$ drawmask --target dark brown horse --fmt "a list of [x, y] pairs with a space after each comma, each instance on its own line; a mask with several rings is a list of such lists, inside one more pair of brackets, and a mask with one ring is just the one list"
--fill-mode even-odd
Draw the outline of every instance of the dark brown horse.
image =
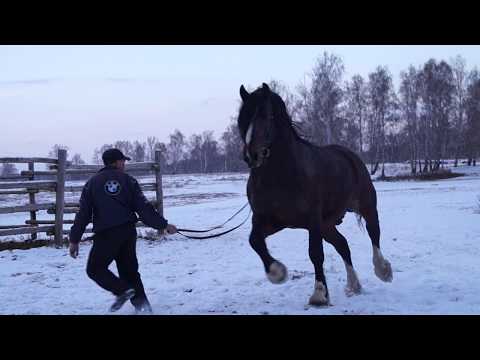
[[393, 278], [390, 264], [382, 255], [380, 248], [380, 231], [377, 210], [376, 192], [366, 167], [360, 158], [348, 149], [338, 145], [316, 146], [307, 141], [298, 134], [288, 114], [284, 103], [280, 96], [270, 90], [268, 85], [264, 85], [250, 94], [241, 85], [240, 92], [243, 103], [239, 111], [238, 125], [244, 144], [244, 158], [251, 169], [247, 187], [247, 195], [253, 212], [252, 229], [249, 240], [252, 247], [261, 258], [268, 278], [272, 283], [281, 283], [287, 280], [287, 268], [269, 254], [265, 241], [267, 237], [285, 228], [301, 228], [309, 231], [309, 256], [314, 266], [315, 276], [314, 292], [310, 299], [310, 304], [320, 306], [329, 304], [329, 294], [323, 269], [324, 256], [323, 247], [323, 240], [333, 245], [344, 261], [347, 273], [347, 296], [361, 292], [361, 286], [352, 264], [350, 250], [347, 241], [335, 227], [341, 223], [346, 212], [354, 212], [365, 219], [367, 230], [373, 246], [373, 261], [375, 273], [381, 280], [390, 282]]

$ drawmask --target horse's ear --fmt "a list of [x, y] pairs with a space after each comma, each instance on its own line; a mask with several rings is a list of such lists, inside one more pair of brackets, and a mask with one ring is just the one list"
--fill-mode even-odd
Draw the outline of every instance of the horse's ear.
[[262, 83], [262, 86], [263, 90], [267, 91], [265, 92], [269, 92], [271, 91], [269, 87], [266, 83]]
[[250, 94], [247, 91], [244, 87], [245, 86], [241, 85], [240, 90], [240, 95], [244, 103], [246, 101]]

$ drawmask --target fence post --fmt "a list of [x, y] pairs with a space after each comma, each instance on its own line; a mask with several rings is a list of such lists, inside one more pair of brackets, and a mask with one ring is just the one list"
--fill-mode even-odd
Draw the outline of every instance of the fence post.
[[157, 209], [159, 213], [163, 216], [163, 187], [162, 183], [161, 162], [161, 151], [156, 149], [155, 154], [155, 165], [156, 187], [156, 193]]
[[[28, 170], [32, 172], [32, 174], [29, 178], [29, 180], [34, 180], [34, 173], [33, 175], [34, 169], [34, 162], [29, 162], [28, 165]], [[35, 193], [33, 192], [29, 192], [29, 203], [33, 205], [35, 204]], [[31, 211], [30, 214], [30, 219], [32, 222], [32, 223], [36, 221], [36, 211]], [[36, 233], [32, 233], [31, 236], [31, 240], [35, 240], [37, 239], [37, 235]]]
[[67, 151], [63, 149], [59, 149], [58, 152], [57, 185], [56, 183], [56, 194], [55, 233], [54, 239], [57, 247], [61, 247], [63, 244], [63, 224], [65, 189], [66, 160]]

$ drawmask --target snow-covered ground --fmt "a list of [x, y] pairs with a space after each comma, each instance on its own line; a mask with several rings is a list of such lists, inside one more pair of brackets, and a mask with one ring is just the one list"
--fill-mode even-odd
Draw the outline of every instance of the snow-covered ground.
[[[354, 215], [348, 214], [339, 229], [349, 241], [353, 263], [363, 287], [362, 295], [350, 297], [345, 296], [346, 273], [343, 262], [332, 246], [325, 244], [325, 269], [332, 305], [327, 308], [314, 308], [306, 306], [314, 284], [313, 266], [309, 260], [307, 232], [303, 230], [285, 230], [270, 237], [268, 243], [271, 253], [289, 268], [289, 281], [281, 285], [273, 285], [266, 279], [260, 259], [248, 244], [249, 222], [237, 230], [222, 237], [206, 240], [187, 240], [176, 234], [163, 241], [139, 240], [137, 247], [141, 273], [146, 290], [156, 314], [298, 314], [313, 315], [336, 314], [480, 314], [480, 308], [480, 169], [461, 166], [457, 171], [469, 173], [467, 177], [427, 182], [375, 182], [379, 201], [379, 210], [382, 234], [381, 243], [384, 255], [392, 264], [394, 278], [392, 283], [383, 283], [373, 273], [371, 243], [365, 230], [359, 229]], [[41, 248], [0, 252], [0, 314], [106, 314], [113, 298], [87, 277], [85, 267], [91, 244], [81, 244], [79, 258], [73, 259], [68, 256], [67, 249]], [[247, 176], [239, 174], [165, 177], [165, 218], [181, 227], [204, 228], [220, 224], [246, 203], [245, 190]], [[127, 303], [118, 314], [134, 314], [132, 306]], [[246, 210], [230, 223], [238, 224], [248, 214]], [[12, 217], [0, 215], [0, 223], [12, 223]]]

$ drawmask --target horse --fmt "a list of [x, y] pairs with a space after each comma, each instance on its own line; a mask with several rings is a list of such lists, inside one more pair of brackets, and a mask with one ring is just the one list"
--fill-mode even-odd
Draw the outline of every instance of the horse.
[[253, 214], [249, 244], [261, 259], [267, 277], [273, 284], [281, 284], [287, 280], [288, 272], [287, 267], [269, 253], [266, 243], [266, 238], [286, 228], [307, 229], [309, 234], [309, 244], [308, 253], [315, 270], [314, 290], [308, 302], [314, 306], [331, 306], [328, 288], [323, 268], [324, 257], [323, 240], [332, 245], [344, 261], [347, 277], [346, 294], [350, 296], [361, 293], [361, 285], [352, 263], [350, 250], [346, 239], [335, 227], [341, 223], [346, 212], [355, 212], [359, 218], [365, 220], [367, 231], [372, 243], [374, 272], [380, 280], [391, 283], [393, 277], [390, 262], [384, 258], [380, 249], [380, 229], [378, 216], [376, 191], [372, 183], [367, 167], [357, 155], [345, 147], [338, 145], [316, 146], [300, 134], [288, 113], [283, 99], [263, 82], [261, 87], [250, 93], [241, 84], [240, 91], [241, 103], [237, 120], [238, 129], [243, 142], [243, 158], [250, 170], [247, 186], [247, 196]]

